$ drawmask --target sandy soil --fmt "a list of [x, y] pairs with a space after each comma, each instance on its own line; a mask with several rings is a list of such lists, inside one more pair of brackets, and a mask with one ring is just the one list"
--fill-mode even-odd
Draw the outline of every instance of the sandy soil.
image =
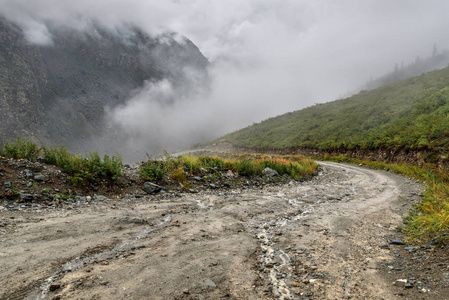
[[48, 211], [7, 211], [0, 214], [0, 299], [296, 299], [395, 299], [404, 295], [406, 299], [445, 299], [448, 286], [438, 282], [438, 290], [425, 281], [420, 289], [401, 286], [400, 275], [391, 270], [404, 246], [389, 245], [389, 240], [401, 238], [395, 230], [412, 205], [418, 202], [421, 187], [415, 182], [394, 174], [323, 161], [321, 174], [309, 181], [257, 188], [240, 188], [229, 191], [204, 191], [194, 194], [183, 193], [135, 198], [131, 196], [113, 200], [92, 202], [85, 206], [71, 209], [59, 208]]

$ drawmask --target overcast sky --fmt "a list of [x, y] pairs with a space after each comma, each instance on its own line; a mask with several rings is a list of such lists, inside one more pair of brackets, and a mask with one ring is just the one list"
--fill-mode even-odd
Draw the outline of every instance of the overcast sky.
[[95, 18], [106, 26], [113, 27], [123, 23], [133, 23], [150, 33], [155, 34], [167, 31], [175, 31], [191, 39], [214, 66], [215, 83], [210, 102], [214, 105], [206, 112], [215, 117], [216, 112], [220, 114], [220, 122], [230, 123], [220, 129], [221, 133], [238, 128], [269, 117], [322, 102], [334, 100], [364, 84], [368, 80], [393, 70], [395, 63], [406, 65], [414, 61], [417, 55], [423, 58], [431, 55], [434, 42], [440, 50], [449, 49], [449, 0], [229, 0], [94, 0], [65, 1], [61, 0], [0, 0], [0, 10], [5, 16], [21, 24], [30, 39], [38, 43], [44, 43], [51, 40], [43, 21], [59, 22], [82, 29], [84, 20]]

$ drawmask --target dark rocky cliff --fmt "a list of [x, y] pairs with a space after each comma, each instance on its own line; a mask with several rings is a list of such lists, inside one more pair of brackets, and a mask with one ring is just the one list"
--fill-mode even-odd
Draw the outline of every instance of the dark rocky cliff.
[[109, 130], [105, 117], [105, 107], [113, 108], [124, 103], [135, 90], [143, 86], [146, 81], [155, 81], [166, 79], [176, 83], [178, 88], [187, 90], [192, 83], [184, 71], [187, 68], [207, 75], [208, 61], [191, 41], [169, 33], [161, 36], [152, 37], [133, 27], [128, 27], [112, 31], [93, 24], [83, 31], [66, 28], [51, 29], [53, 43], [49, 45], [32, 45], [25, 39], [23, 31], [17, 26], [0, 17], [0, 120], [1, 140], [13, 139], [17, 136], [46, 143], [65, 144], [76, 150], [83, 150], [82, 145], [84, 140], [107, 135]]

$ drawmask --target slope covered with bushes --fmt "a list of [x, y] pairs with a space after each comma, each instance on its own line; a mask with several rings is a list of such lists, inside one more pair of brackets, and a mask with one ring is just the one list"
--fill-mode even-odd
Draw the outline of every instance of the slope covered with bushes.
[[449, 67], [369, 91], [363, 91], [352, 97], [310, 107], [266, 120], [262, 122], [227, 135], [224, 138], [237, 146], [248, 148], [259, 149], [313, 148], [324, 150], [345, 149], [376, 149], [429, 150], [438, 154], [440, 158], [445, 158], [449, 144]]

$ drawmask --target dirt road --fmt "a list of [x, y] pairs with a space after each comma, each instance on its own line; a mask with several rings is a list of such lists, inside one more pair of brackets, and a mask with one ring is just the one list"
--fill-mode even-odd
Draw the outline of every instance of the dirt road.
[[413, 203], [419, 201], [420, 187], [416, 183], [398, 175], [347, 165], [327, 162], [321, 163], [322, 171], [313, 180], [257, 189], [238, 188], [230, 191], [212, 191], [193, 194], [173, 194], [99, 201], [71, 209], [44, 211], [3, 212], [0, 216], [0, 299], [284, 299], [396, 299], [390, 282], [383, 277], [379, 265], [393, 259], [387, 242], [398, 235], [393, 229], [402, 224], [402, 218]]

